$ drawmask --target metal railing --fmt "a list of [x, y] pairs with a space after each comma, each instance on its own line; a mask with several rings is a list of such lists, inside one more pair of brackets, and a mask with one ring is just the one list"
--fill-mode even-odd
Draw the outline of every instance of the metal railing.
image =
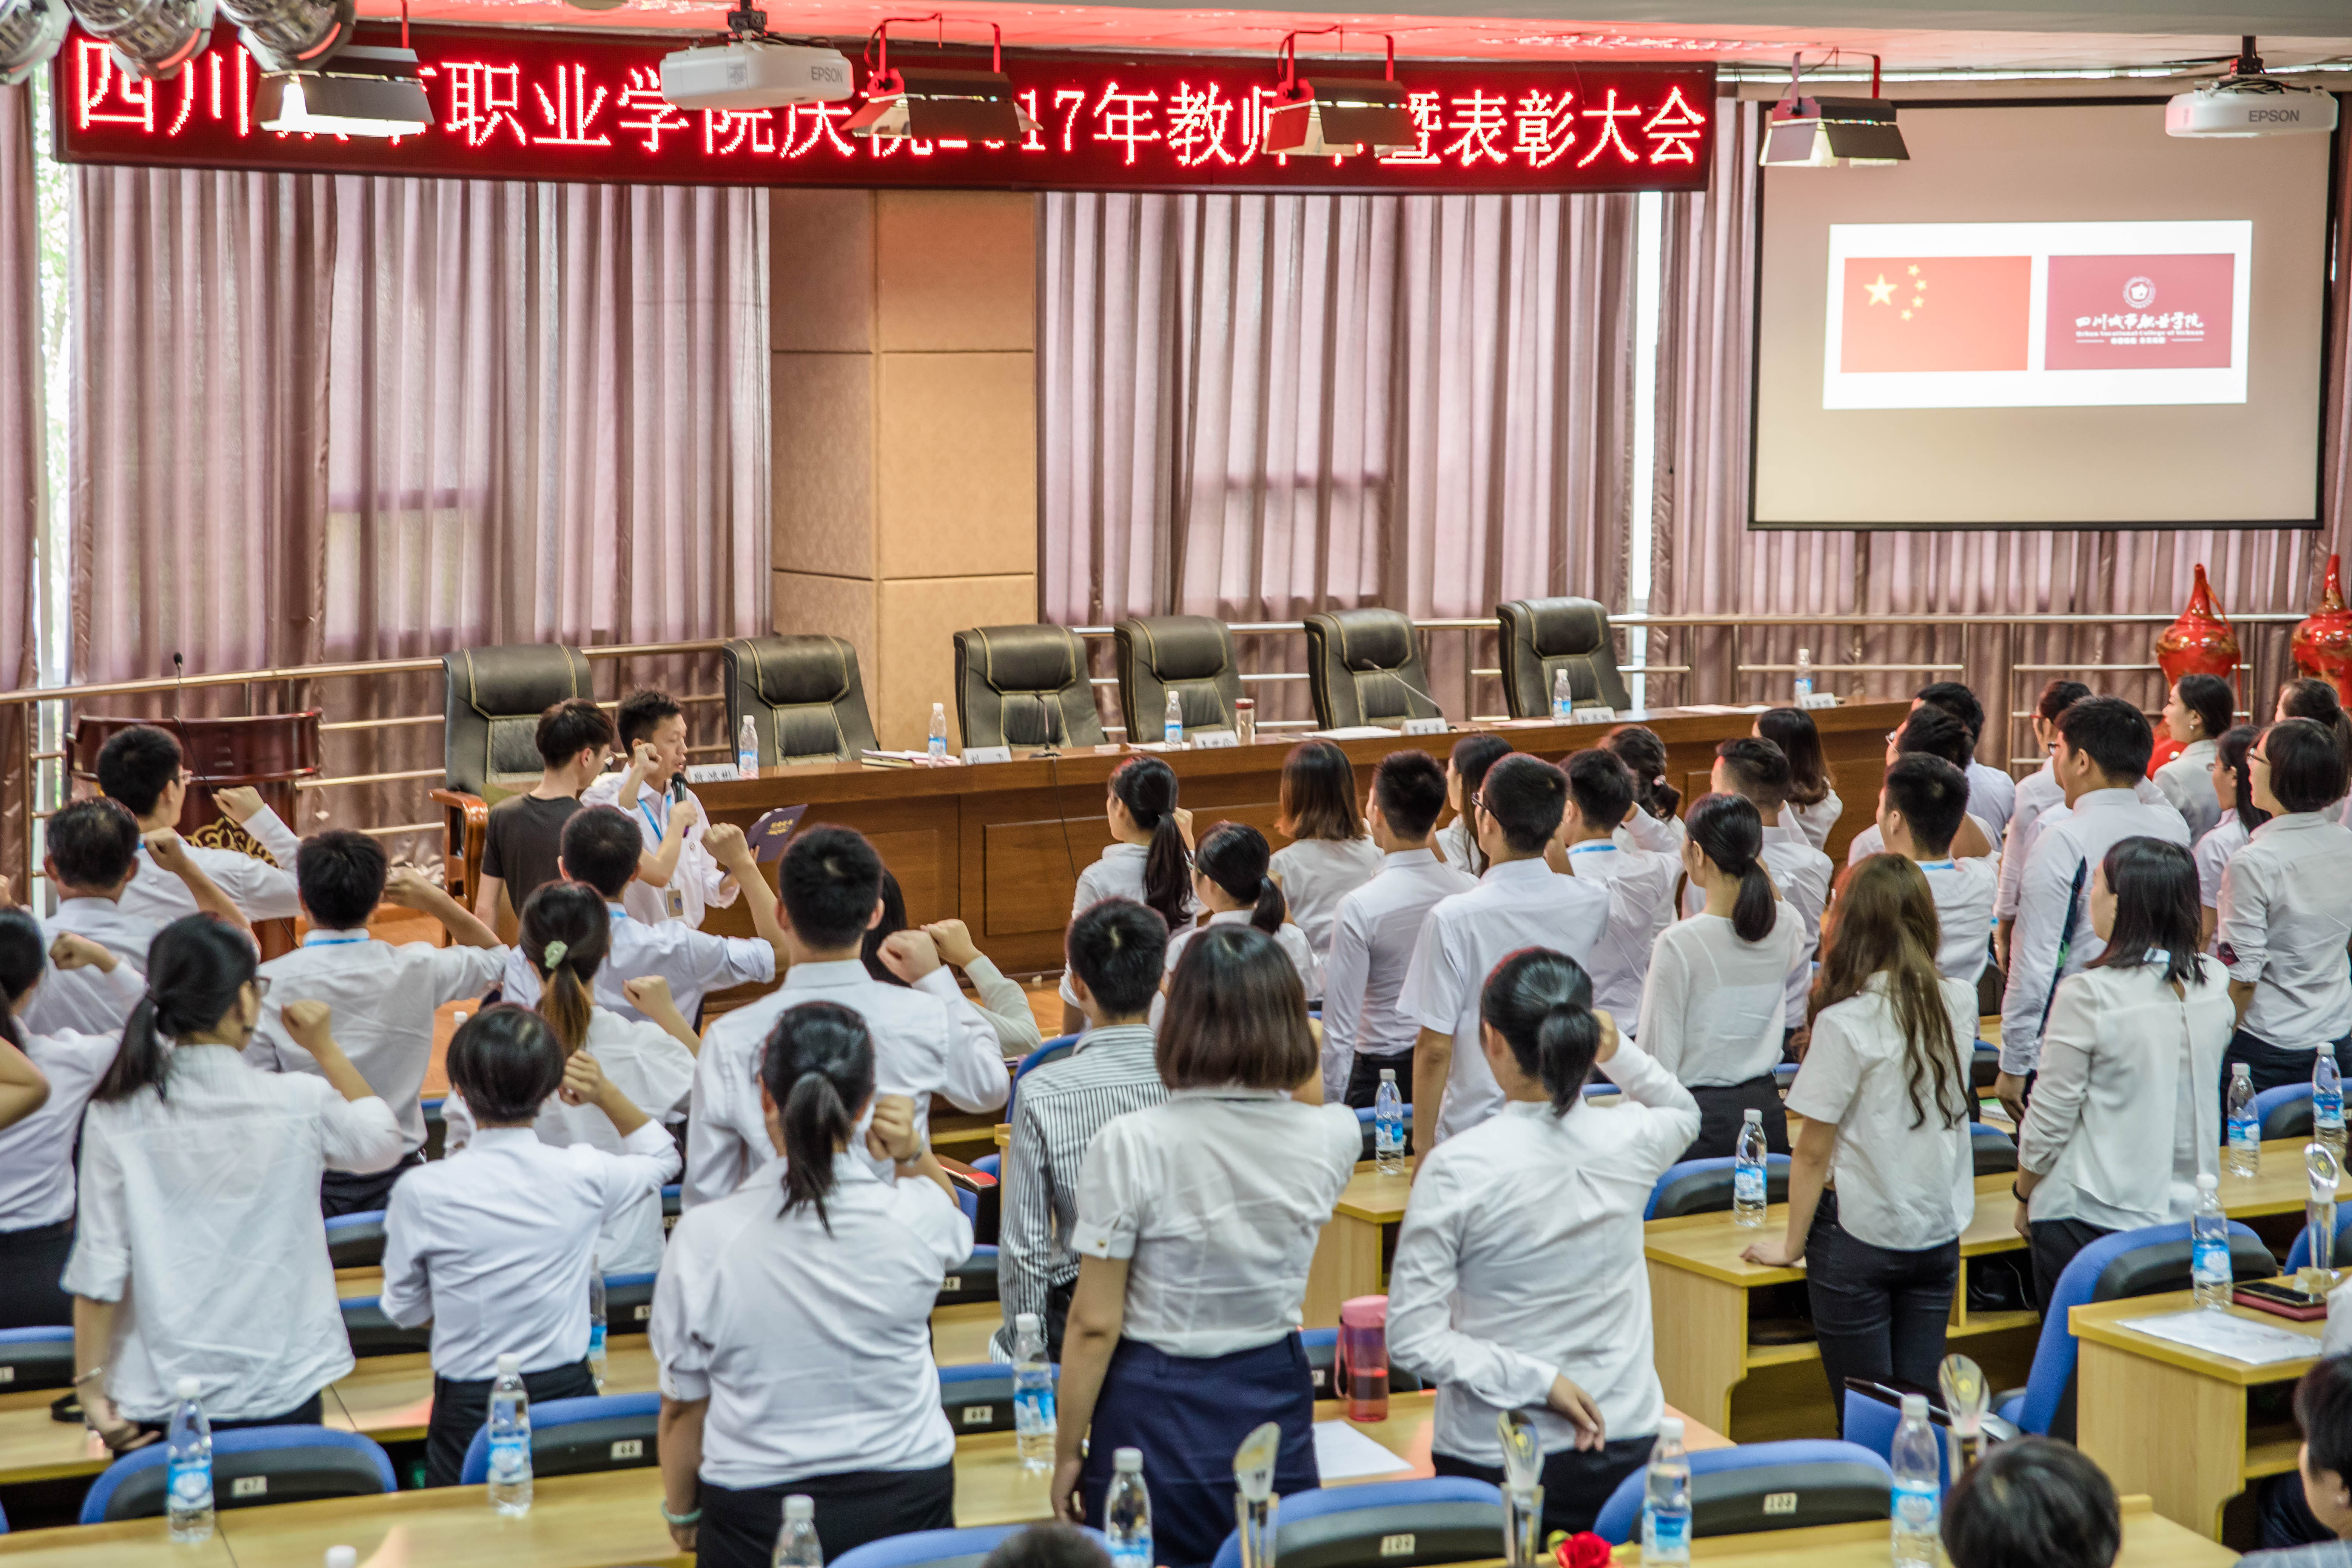
[[[1719, 701], [1768, 700], [1767, 679], [1793, 673], [1792, 662], [1743, 657], [1756, 634], [1843, 633], [1856, 657], [1893, 634], [1925, 634], [1934, 648], [1916, 662], [1881, 657], [1816, 659], [1811, 668], [1823, 689], [1853, 691], [1845, 685], [1895, 675], [1939, 676], [1987, 670], [1988, 709], [2004, 721], [1984, 738], [1988, 762], [2039, 766], [2031, 741], [2020, 748], [2021, 724], [2033, 716], [2025, 685], [2045, 675], [2157, 676], [2157, 665], [2104, 658], [2080, 663], [2026, 658], [2022, 644], [2033, 633], [2152, 633], [2176, 618], [2163, 612], [2101, 615], [1620, 615], [1607, 618], [1618, 639], [1621, 674], [1644, 679], [1652, 709], [1683, 705], [1699, 682]], [[23, 710], [25, 745], [11, 767], [26, 802], [27, 867], [38, 868], [38, 827], [68, 794], [64, 741], [68, 705], [109, 698], [152, 699], [181, 692], [243, 687], [245, 711], [289, 711], [320, 705], [310, 689], [320, 683], [437, 672], [437, 657], [289, 667], [0, 691], [0, 708]], [[1476, 656], [1496, 658], [1497, 623], [1490, 618], [1434, 617], [1414, 621], [1427, 659], [1438, 637], [1459, 636], [1459, 711], [1469, 723], [1496, 721], [1501, 669]], [[2242, 704], [2248, 710], [2290, 672], [2286, 634], [2305, 616], [2294, 611], [2234, 615], [2245, 656], [2238, 674]], [[1249, 662], [1295, 667], [1249, 668], [1239, 676], [1244, 686], [1289, 689], [1309, 679], [1292, 654], [1269, 659], [1268, 640], [1305, 637], [1301, 621], [1231, 623], [1235, 637], [1262, 640], [1248, 649]], [[625, 661], [708, 658], [714, 667], [722, 639], [582, 647], [586, 659], [615, 669]], [[315, 776], [296, 783], [304, 792], [437, 781], [441, 767]], [[445, 722], [438, 711], [322, 721], [321, 733], [420, 728]], [[692, 711], [725, 702], [723, 692], [698, 691], [677, 696]], [[438, 822], [413, 822], [362, 829], [379, 836], [431, 831]], [[1657, 658], [1659, 635], [1693, 634], [1673, 658]], [[730, 737], [688, 748], [695, 756], [732, 756]], [[1313, 719], [1268, 720], [1262, 730], [1311, 730]], [[1076, 634], [1097, 643], [1114, 637], [1111, 626], [1082, 626]], [[1633, 662], [1627, 644], [1643, 632], [1651, 656]], [[1116, 688], [1115, 677], [1089, 676], [1093, 688]]]

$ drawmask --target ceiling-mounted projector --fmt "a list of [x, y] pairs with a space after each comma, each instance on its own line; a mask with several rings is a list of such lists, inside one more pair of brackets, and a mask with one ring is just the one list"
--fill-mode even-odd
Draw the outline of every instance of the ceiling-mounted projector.
[[730, 37], [723, 42], [664, 56], [660, 68], [661, 96], [670, 104], [683, 109], [739, 110], [780, 107], [795, 103], [845, 101], [855, 96], [851, 65], [837, 49], [816, 44], [785, 40], [766, 33], [764, 12], [740, 8], [729, 14]]
[[2170, 136], [2243, 138], [2332, 132], [2337, 127], [2337, 107], [2333, 94], [2323, 89], [2289, 84], [2265, 73], [2252, 37], [2245, 37], [2227, 75], [2168, 100], [2165, 130]]

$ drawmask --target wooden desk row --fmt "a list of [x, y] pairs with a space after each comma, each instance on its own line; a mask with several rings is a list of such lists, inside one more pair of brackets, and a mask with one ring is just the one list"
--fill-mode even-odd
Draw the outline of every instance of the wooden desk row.
[[[898, 879], [912, 921], [963, 918], [982, 949], [1010, 974], [1058, 970], [1076, 875], [1111, 842], [1102, 813], [1108, 778], [1127, 753], [1086, 751], [1057, 759], [932, 769], [877, 769], [840, 763], [783, 769], [758, 780], [699, 784], [697, 791], [713, 819], [747, 826], [775, 806], [805, 803], [804, 826], [836, 823], [864, 831]], [[1181, 799], [1201, 826], [1225, 818], [1259, 826], [1278, 847], [1286, 841], [1276, 829], [1280, 769], [1296, 737], [1270, 737], [1252, 747], [1164, 753], [1179, 775]], [[1908, 711], [1906, 702], [1876, 700], [1817, 710], [1813, 715], [1847, 809], [1826, 847], [1840, 862], [1853, 834], [1867, 823], [1884, 771], [1885, 735]], [[1705, 793], [1717, 743], [1750, 733], [1754, 713], [1664, 710], [1626, 717], [1654, 729], [1669, 751], [1668, 775], [1688, 800]], [[1490, 724], [1524, 752], [1553, 758], [1598, 743], [1609, 725]], [[1340, 742], [1357, 769], [1360, 792], [1379, 759], [1398, 749], [1422, 749], [1443, 758], [1471, 726], [1446, 734]], [[710, 913], [706, 929], [728, 935], [752, 935], [748, 910], [740, 901]], [[716, 1006], [738, 1005], [756, 991], [745, 986], [713, 998]]]

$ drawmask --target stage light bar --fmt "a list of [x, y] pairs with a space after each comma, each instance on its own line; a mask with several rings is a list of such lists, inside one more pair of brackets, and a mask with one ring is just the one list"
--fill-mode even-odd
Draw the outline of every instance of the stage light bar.
[[0, 85], [14, 86], [23, 81], [58, 53], [71, 17], [63, 0], [7, 0], [0, 5]]
[[1792, 58], [1790, 89], [1769, 114], [1759, 163], [1769, 167], [1833, 167], [1843, 165], [1885, 165], [1908, 161], [1908, 153], [1897, 125], [1895, 105], [1879, 96], [1878, 58], [1874, 56], [1869, 98], [1808, 98], [1801, 92], [1799, 62]]
[[346, 45], [318, 69], [264, 76], [257, 98], [257, 121], [262, 130], [285, 132], [372, 137], [392, 137], [421, 133], [434, 123], [434, 115], [419, 76], [417, 56], [410, 49]]
[[1002, 69], [1002, 28], [991, 23], [994, 40], [990, 70], [924, 66], [895, 70], [888, 67], [887, 27], [894, 22], [935, 22], [943, 26], [942, 14], [936, 13], [918, 18], [885, 18], [869, 38], [865, 58], [869, 71], [865, 101], [843, 127], [850, 135], [884, 139], [909, 139], [1011, 142], [1038, 130], [1036, 122], [1021, 109]]
[[355, 25], [354, 0], [219, 0], [220, 9], [239, 26], [243, 44], [265, 75], [304, 70], [324, 60], [350, 39]]
[[70, 10], [87, 32], [109, 44], [117, 65], [133, 79], [168, 81], [208, 44], [215, 22], [214, 0], [73, 0]]
[[1417, 152], [1420, 139], [1404, 88], [1395, 80], [1393, 36], [1381, 35], [1388, 47], [1385, 79], [1302, 79], [1297, 74], [1296, 38], [1340, 29], [1337, 26], [1287, 34], [1276, 52], [1280, 68], [1274, 103], [1267, 111], [1264, 150], [1276, 155], [1344, 156], [1360, 153], [1368, 147], [1380, 155]]

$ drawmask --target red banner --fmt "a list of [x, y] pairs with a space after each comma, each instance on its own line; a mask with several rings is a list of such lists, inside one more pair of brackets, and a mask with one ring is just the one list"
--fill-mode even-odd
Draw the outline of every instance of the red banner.
[[[252, 122], [258, 71], [226, 22], [205, 51], [173, 81], [152, 85], [126, 79], [105, 47], [74, 30], [52, 67], [58, 156], [80, 163], [615, 183], [1013, 189], [1510, 193], [1701, 189], [1707, 181], [1716, 110], [1713, 66], [1398, 62], [1421, 136], [1417, 149], [1390, 157], [1278, 157], [1260, 151], [1276, 71], [1270, 58], [1005, 50], [1003, 68], [1039, 130], [1013, 143], [854, 140], [842, 130], [857, 101], [749, 111], [680, 110], [660, 99], [657, 63], [683, 39], [435, 26], [412, 30], [437, 123], [422, 134], [389, 141], [278, 134]], [[894, 62], [986, 63], [986, 51], [934, 49], [894, 37]], [[1379, 74], [1379, 63], [1358, 58], [1332, 68], [1303, 59], [1306, 77]], [[396, 44], [397, 30], [369, 25], [361, 42]], [[843, 51], [857, 65], [862, 41]]]

